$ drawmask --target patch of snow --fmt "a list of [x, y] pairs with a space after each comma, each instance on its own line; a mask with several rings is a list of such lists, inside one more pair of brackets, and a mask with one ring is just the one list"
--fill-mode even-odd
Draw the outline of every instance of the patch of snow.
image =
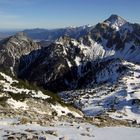
[[0, 75], [4, 77], [3, 78], [11, 84], [15, 82], [15, 83], [19, 83], [18, 82], [17, 80], [14, 80], [9, 76], [1, 72], [0, 71]]
[[29, 95], [36, 98], [47, 99], [51, 97], [49, 96], [44, 94], [40, 91], [36, 91], [22, 88], [17, 88], [19, 87], [12, 86], [12, 83], [16, 82], [17, 83], [19, 82], [16, 80], [14, 80], [9, 76], [3, 73], [0, 73], [4, 78], [5, 80], [6, 78], [6, 81], [2, 80], [0, 80], [0, 83], [3, 87], [2, 91], [3, 90], [5, 92], [11, 92], [15, 94], [23, 94], [21, 93], [27, 94], [31, 94]]
[[67, 47], [63, 46], [63, 54], [66, 55], [67, 55], [66, 48]]
[[72, 66], [71, 62], [67, 59], [66, 60], [68, 65], [71, 69]]
[[0, 119], [0, 124], [1, 128], [4, 124], [4, 126], [9, 125], [13, 125], [11, 124], [18, 123], [19, 122], [17, 118], [2, 118], [4, 119]]
[[58, 113], [58, 116], [67, 115], [68, 113], [72, 113], [75, 117], [83, 117], [81, 115], [75, 112], [68, 109], [68, 107], [64, 107], [58, 104], [56, 105], [51, 105], [54, 110]]
[[75, 40], [70, 41], [72, 42], [74, 46], [77, 46], [78, 44], [79, 43]]
[[51, 97], [49, 96], [44, 94], [40, 91], [36, 92], [35, 91], [33, 95], [32, 93], [32, 97], [40, 98], [43, 99], [47, 99]]
[[77, 56], [76, 56], [75, 60], [74, 60], [77, 66], [79, 66], [81, 63], [81, 58]]
[[11, 104], [11, 108], [12, 107], [15, 109], [23, 108], [21, 109], [26, 110], [28, 109], [28, 104], [27, 106], [26, 102], [17, 101], [11, 98], [12, 99], [8, 99], [7, 102], [10, 106]]

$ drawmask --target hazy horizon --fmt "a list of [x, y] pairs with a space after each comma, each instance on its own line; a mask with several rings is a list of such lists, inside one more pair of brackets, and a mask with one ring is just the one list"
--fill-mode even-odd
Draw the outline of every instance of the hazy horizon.
[[111, 14], [116, 14], [133, 23], [140, 23], [140, 16], [139, 18], [140, 8], [139, 10], [140, 1], [138, 0], [132, 0], [134, 1], [126, 0], [123, 1], [121, 0], [114, 1], [110, 0], [57, 0], [12, 0], [14, 1], [8, 0], [0, 0], [0, 20], [1, 18], [0, 27], [0, 31], [11, 30], [20, 30], [27, 29], [40, 28], [51, 29], [62, 28], [72, 26], [80, 26], [88, 24], [93, 25], [98, 24], [96, 23], [101, 22], [108, 18]]

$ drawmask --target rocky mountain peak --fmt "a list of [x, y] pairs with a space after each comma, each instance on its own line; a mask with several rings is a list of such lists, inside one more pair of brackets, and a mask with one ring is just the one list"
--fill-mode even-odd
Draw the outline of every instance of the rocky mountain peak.
[[115, 14], [113, 14], [106, 20], [110, 21], [119, 20], [123, 21], [121, 20], [125, 21], [126, 21], [126, 20], [119, 16]]
[[119, 30], [119, 28], [127, 23], [127, 21], [121, 17], [117, 15], [113, 14], [112, 14], [108, 19], [104, 21], [106, 23], [113, 28], [116, 28], [114, 29]]
[[65, 35], [61, 37], [56, 41], [56, 43], [64, 45], [68, 45], [71, 41], [71, 38], [67, 35]]
[[27, 37], [26, 33], [22, 32], [19, 32], [17, 33], [9, 39], [11, 40], [22, 41], [26, 41], [26, 42], [30, 41], [30, 38]]
[[0, 41], [1, 48], [0, 49], [0, 54], [1, 58], [0, 63], [1, 68], [7, 69], [11, 68], [10, 73], [12, 72], [13, 75], [14, 71], [17, 71], [19, 62], [19, 59], [21, 56], [29, 54], [31, 51], [39, 49], [40, 47], [37, 43], [33, 41], [24, 34], [26, 33], [21, 32], [16, 34], [15, 35], [8, 38], [4, 39]]
[[22, 42], [26, 43], [31, 42], [33, 41], [29, 38], [27, 36], [24, 32], [19, 32], [14, 35], [4, 39], [0, 41], [1, 46], [2, 45], [6, 44], [4, 45], [9, 46], [9, 43], [12, 44], [10, 43], [20, 46], [20, 44], [24, 43]]
[[113, 14], [106, 20], [104, 21], [108, 21], [112, 23], [116, 22], [120, 22], [125, 23], [128, 22], [123, 18], [117, 15]]

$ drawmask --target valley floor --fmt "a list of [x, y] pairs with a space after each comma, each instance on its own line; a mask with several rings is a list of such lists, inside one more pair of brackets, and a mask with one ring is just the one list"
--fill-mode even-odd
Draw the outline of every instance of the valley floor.
[[4, 120], [0, 120], [0, 140], [18, 140], [16, 139], [25, 140], [29, 139], [32, 140], [76, 140], [80, 139], [81, 140], [110, 140], [108, 139], [115, 140], [125, 140], [123, 139], [130, 140], [139, 140], [140, 138], [140, 128], [135, 128], [120, 126], [122, 127], [107, 127], [99, 128], [93, 125], [82, 123], [73, 123], [61, 122], [57, 122], [52, 126], [43, 126], [43, 127], [36, 124], [16, 125], [14, 125], [14, 123], [18, 123], [18, 120], [16, 119], [2, 119]]

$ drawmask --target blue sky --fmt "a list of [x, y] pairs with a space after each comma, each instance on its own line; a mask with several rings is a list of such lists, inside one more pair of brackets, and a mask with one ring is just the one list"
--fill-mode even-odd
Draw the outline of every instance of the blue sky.
[[140, 0], [0, 0], [0, 29], [14, 29], [35, 28], [55, 28], [71, 26], [76, 26], [88, 24], [92, 24], [93, 25], [106, 19], [112, 14], [117, 14], [121, 16], [127, 20], [131, 22], [135, 22], [140, 23]]

